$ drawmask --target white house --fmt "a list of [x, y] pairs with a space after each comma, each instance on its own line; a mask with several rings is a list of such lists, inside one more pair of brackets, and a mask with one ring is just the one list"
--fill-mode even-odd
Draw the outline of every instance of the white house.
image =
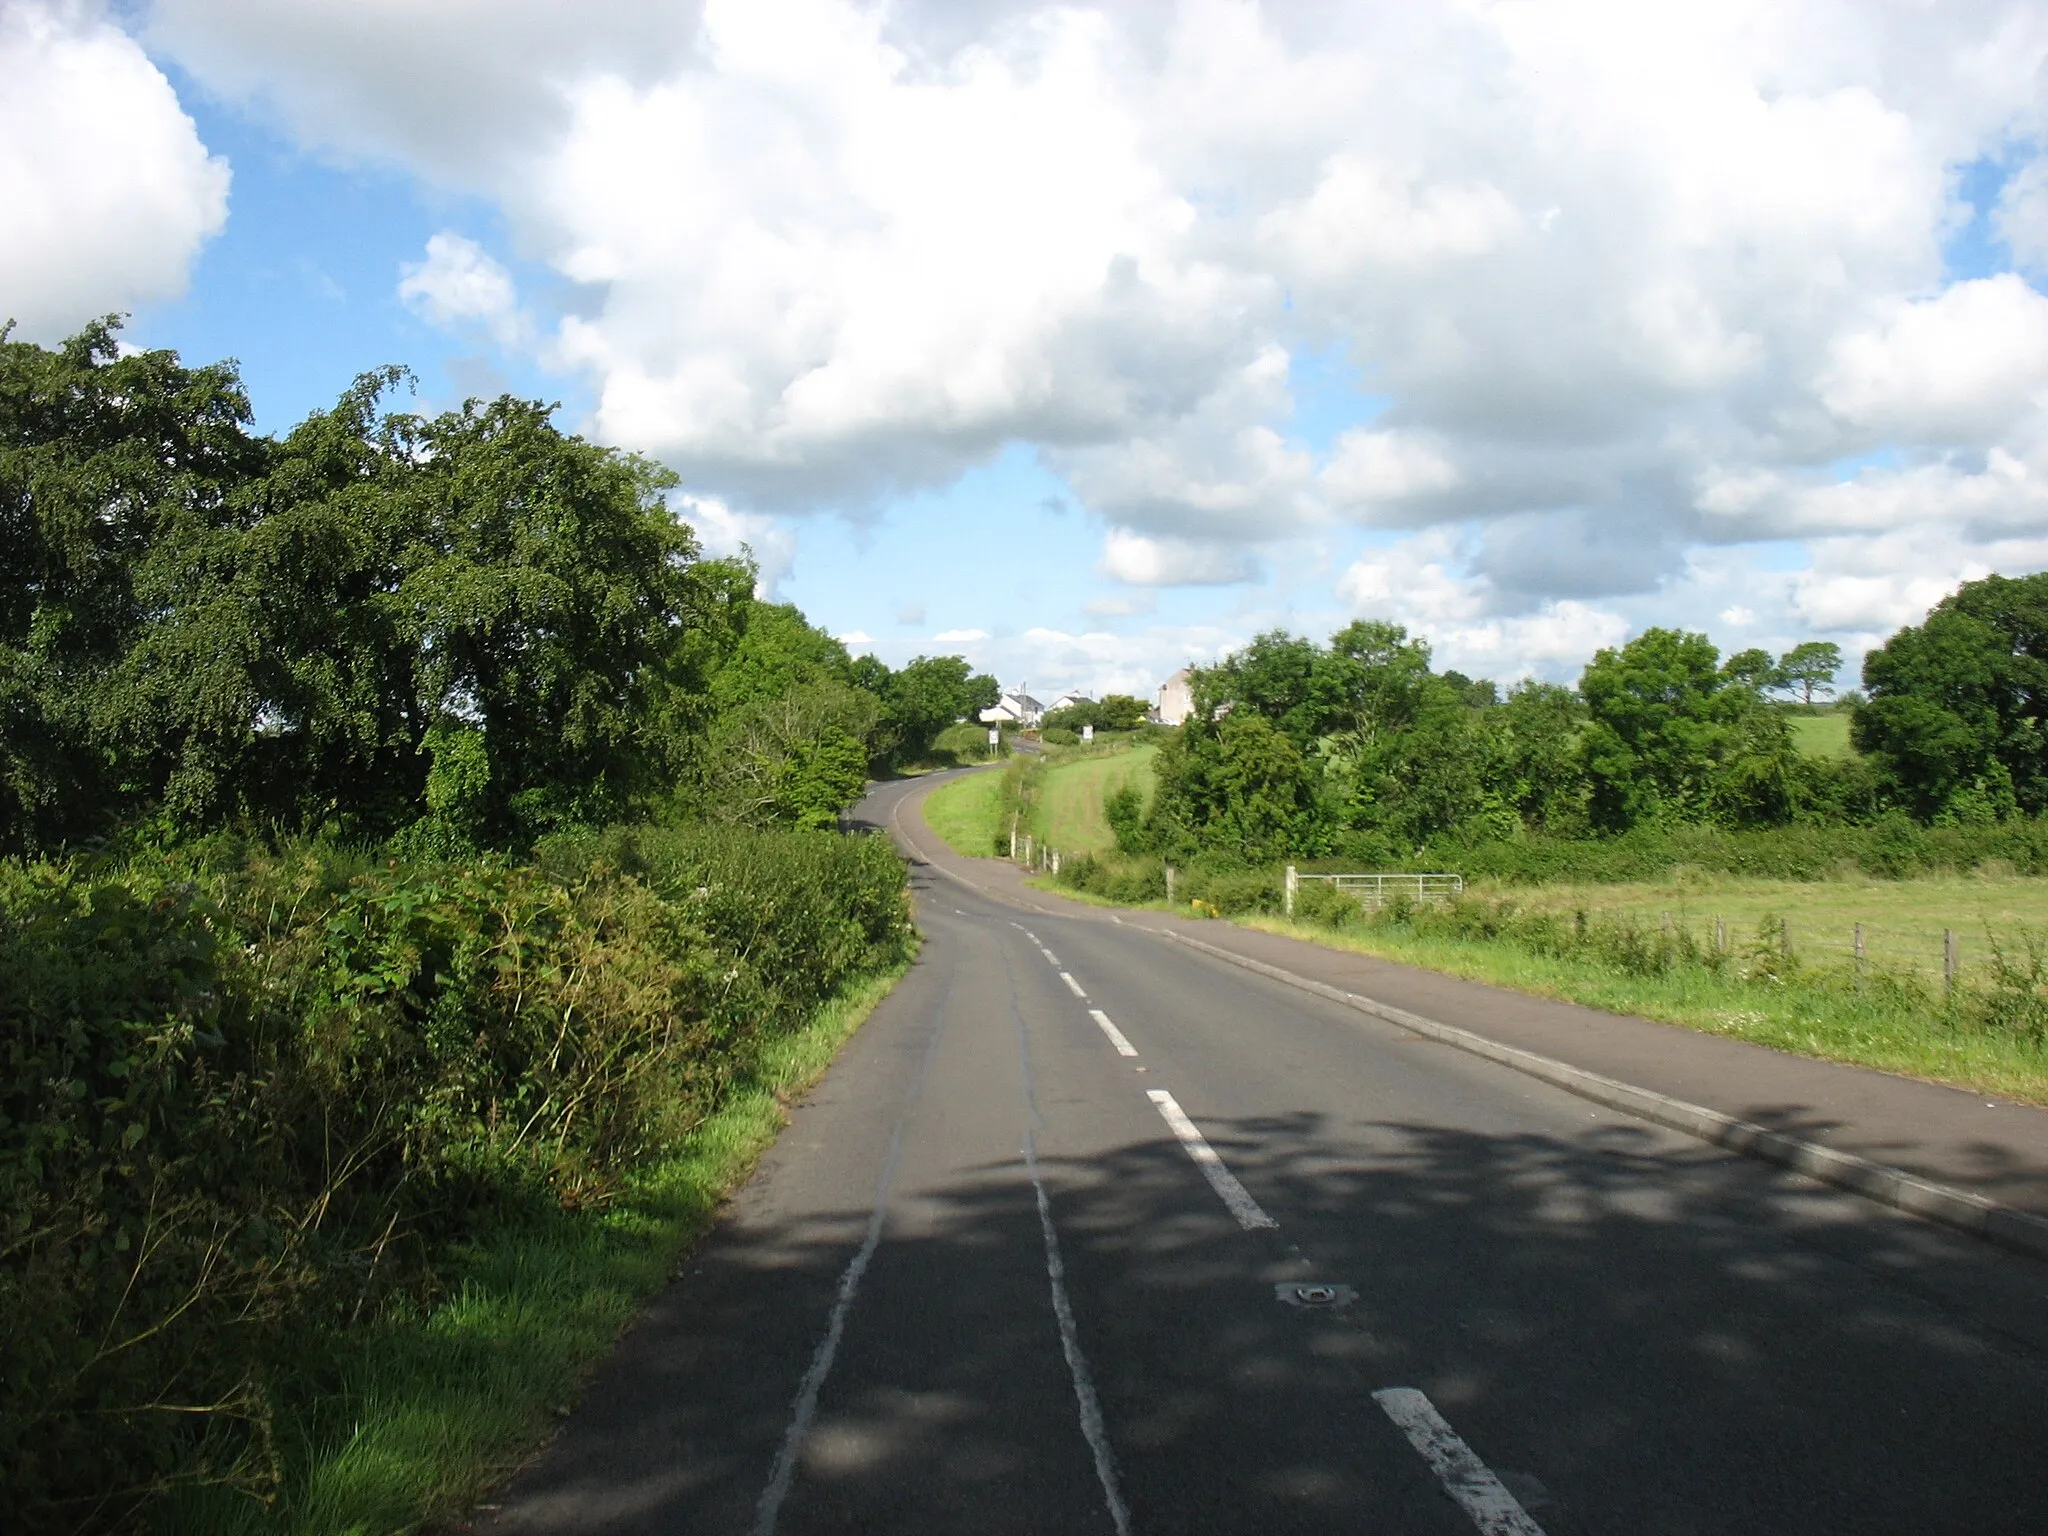
[[1049, 714], [1079, 704], [1089, 704], [1094, 702], [1087, 694], [1070, 691], [1061, 695], [1045, 707], [1044, 713]]
[[1021, 690], [1002, 694], [996, 705], [980, 712], [979, 719], [986, 724], [1012, 724], [1027, 729], [1036, 727], [1045, 710], [1036, 699]]
[[1157, 700], [1152, 717], [1159, 723], [1170, 726], [1177, 726], [1183, 723], [1193, 707], [1189, 684], [1192, 668], [1183, 668], [1167, 679], [1157, 691]]

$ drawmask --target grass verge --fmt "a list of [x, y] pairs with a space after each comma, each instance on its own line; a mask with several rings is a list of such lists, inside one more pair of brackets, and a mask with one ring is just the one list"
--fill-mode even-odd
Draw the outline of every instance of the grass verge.
[[1138, 787], [1148, 808], [1154, 790], [1153, 763], [1159, 748], [1148, 743], [1109, 754], [1055, 762], [1047, 767], [1035, 812], [1036, 832], [1048, 844], [1066, 854], [1106, 854], [1115, 849], [1115, 837], [1103, 814], [1104, 799], [1127, 781]]
[[494, 1235], [462, 1255], [439, 1304], [306, 1343], [307, 1389], [295, 1395], [320, 1406], [294, 1424], [283, 1410], [279, 1430], [299, 1445], [299, 1471], [276, 1504], [267, 1508], [214, 1489], [173, 1504], [159, 1528], [180, 1536], [396, 1536], [464, 1509], [535, 1446], [580, 1393], [583, 1376], [670, 1275], [678, 1258], [708, 1226], [721, 1200], [743, 1181], [782, 1127], [784, 1105], [816, 1081], [845, 1042], [905, 973], [907, 962], [847, 988], [804, 1028], [773, 1042], [675, 1154], [646, 1169], [621, 1200], [601, 1212], [560, 1212]]
[[928, 826], [955, 852], [970, 857], [992, 857], [996, 851], [995, 843], [1003, 800], [1003, 773], [985, 772], [967, 775], [937, 789], [923, 799], [922, 813]]
[[1881, 978], [1860, 996], [1843, 978], [1818, 976], [1771, 985], [1683, 965], [1657, 976], [1626, 975], [1591, 960], [1536, 954], [1507, 941], [1447, 937], [1405, 930], [1395, 923], [1336, 928], [1249, 914], [1232, 920], [1248, 927], [1498, 986], [1722, 1035], [1789, 1052], [1867, 1067], [2048, 1106], [2048, 1051], [2025, 1037], [1969, 1025], [1924, 999], [1913, 987], [1887, 983]]

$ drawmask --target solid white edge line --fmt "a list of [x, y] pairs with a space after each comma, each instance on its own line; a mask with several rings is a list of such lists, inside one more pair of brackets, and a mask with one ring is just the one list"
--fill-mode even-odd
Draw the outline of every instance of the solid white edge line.
[[1168, 1091], [1148, 1090], [1148, 1096], [1231, 1213], [1244, 1229], [1277, 1229], [1278, 1223], [1265, 1213], [1223, 1162]]
[[1543, 1536], [1543, 1532], [1502, 1483], [1441, 1416], [1424, 1393], [1414, 1388], [1398, 1387], [1379, 1390], [1371, 1395], [1438, 1477], [1449, 1495], [1463, 1508], [1483, 1536]]
[[1083, 989], [1070, 973], [1063, 970], [1059, 973], [1061, 978], [1076, 997], [1085, 999], [1087, 995]]
[[1062, 1347], [1076, 1397], [1081, 1429], [1091, 1450], [1098, 1479], [1117, 1536], [1131, 1536], [1131, 1518], [1121, 1492], [1119, 1478], [1100, 1403], [1079, 1341], [1076, 1321], [1064, 1279], [1064, 1264], [1046, 1190], [1036, 1162], [1034, 1139], [1027, 1133], [1023, 1151], [1034, 1190], [1046, 1253], [1046, 1265]]
[[1091, 1016], [1104, 1033], [1119, 1055], [1127, 1057], [1137, 1056], [1138, 1052], [1113, 1022], [1100, 1009], [1089, 1009]]

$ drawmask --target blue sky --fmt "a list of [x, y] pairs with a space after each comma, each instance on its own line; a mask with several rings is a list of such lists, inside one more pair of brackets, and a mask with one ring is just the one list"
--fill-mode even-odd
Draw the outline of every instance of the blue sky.
[[1918, 19], [1803, 0], [1654, 15], [1632, 6], [1321, 8], [1206, 0], [1145, 10], [718, 0], [683, 5], [452, 0], [396, 8], [322, 0], [17, 1], [0, 19], [0, 65], [17, 84], [0, 129], [31, 150], [0, 163], [18, 226], [0, 250], [0, 296], [38, 340], [105, 310], [132, 311], [132, 340], [241, 363], [262, 427], [281, 431], [380, 363], [410, 366], [428, 408], [503, 390], [560, 402], [569, 425], [674, 465], [708, 548], [753, 547], [773, 593], [891, 660], [957, 648], [1013, 683], [1141, 690], [1276, 623], [1319, 634], [1362, 614], [1405, 622], [1468, 673], [1572, 678], [1594, 649], [1658, 622], [1704, 629], [1726, 648], [1830, 637], [1854, 654], [1970, 576], [2048, 565], [2048, 181], [2036, 77], [2048, 57], [2048, 22], [2030, 5], [1962, 2]]

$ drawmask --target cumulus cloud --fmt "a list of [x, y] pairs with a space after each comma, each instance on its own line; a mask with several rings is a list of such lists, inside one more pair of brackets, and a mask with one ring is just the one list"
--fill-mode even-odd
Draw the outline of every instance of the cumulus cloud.
[[773, 600], [778, 585], [795, 566], [796, 540], [792, 532], [769, 515], [734, 510], [716, 498], [677, 495], [671, 503], [678, 516], [693, 529], [705, 554], [715, 558], [743, 557], [752, 560], [757, 569], [756, 595]]
[[516, 288], [510, 273], [476, 243], [458, 234], [443, 231], [428, 238], [424, 260], [404, 265], [398, 295], [426, 319], [440, 326], [452, 327], [471, 323], [481, 325], [503, 346], [514, 346], [528, 334], [527, 320], [519, 307]]
[[0, 202], [8, 228], [0, 241], [0, 320], [16, 319], [29, 339], [53, 341], [92, 317], [183, 292], [193, 259], [225, 223], [230, 175], [226, 162], [209, 154], [166, 79], [135, 42], [83, 0], [13, 0], [0, 8], [0, 173]]
[[[2037, 82], [2048, 59], [2048, 12], [2026, 0], [1954, 0], [1939, 7], [1772, 0], [1670, 8], [1584, 0], [1357, 7], [1194, 0], [1139, 6], [708, 0], [700, 6], [459, 0], [424, 9], [395, 0], [153, 0], [148, 35], [215, 89], [244, 96], [328, 151], [390, 157], [499, 207], [521, 250], [574, 286], [575, 312], [536, 320], [525, 344], [591, 378], [601, 436], [660, 454], [722, 504], [776, 514], [862, 509], [1026, 442], [1105, 526], [1104, 574], [1143, 587], [1256, 581], [1282, 541], [1320, 539], [1339, 520], [1447, 536], [1441, 574], [1347, 571], [1345, 602], [1381, 601], [1376, 581], [1423, 581], [1406, 599], [1475, 649], [1525, 644], [1538, 657], [1703, 578], [1699, 551], [1757, 540], [1816, 539], [1803, 609], [1789, 585], [1757, 621], [1861, 624], [1882, 606], [1824, 584], [1921, 580], [1913, 565], [1837, 570], [1822, 544], [1859, 541], [1878, 564], [1950, 542], [1949, 571], [2024, 556], [2048, 457], [2048, 300], [2016, 273], [1954, 279], [1942, 252], [1967, 218], [1958, 169], [1999, 156], [2010, 171], [1992, 220], [2025, 271], [2048, 272], [2048, 120]], [[1347, 358], [1374, 407], [1322, 436], [1297, 430], [1295, 366], [1308, 350]], [[496, 324], [480, 289], [481, 251], [445, 302], [466, 323]], [[1896, 452], [1845, 478], [1844, 461]]]
[[1229, 584], [1249, 579], [1257, 572], [1255, 558], [1249, 551], [1225, 542], [1151, 537], [1123, 529], [1112, 529], [1105, 540], [1101, 572], [1117, 581], [1144, 586]]
[[2020, 418], [2048, 404], [2048, 299], [2012, 273], [1955, 284], [1931, 300], [1889, 302], [1871, 325], [1838, 335], [1817, 390], [1827, 409], [1879, 442], [1918, 444], [1979, 445], [1996, 441]]
[[941, 631], [933, 636], [934, 643], [968, 645], [988, 640], [990, 636], [988, 631], [976, 628], [952, 629]]

